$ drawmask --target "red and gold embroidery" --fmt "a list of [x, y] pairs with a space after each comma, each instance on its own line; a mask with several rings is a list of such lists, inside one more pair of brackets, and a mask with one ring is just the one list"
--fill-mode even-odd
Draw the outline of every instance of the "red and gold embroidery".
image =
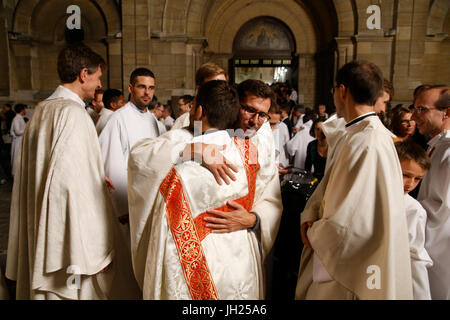
[[218, 295], [210, 272], [208, 267], [203, 249], [195, 225], [180, 179], [174, 168], [162, 183], [160, 187], [160, 191], [164, 198], [166, 203], [166, 210], [170, 229], [176, 246], [186, 282], [193, 300], [218, 300]]
[[[208, 267], [203, 249], [200, 242], [211, 232], [211, 229], [207, 228], [203, 218], [210, 215], [206, 213], [201, 214], [194, 220], [179, 177], [175, 169], [172, 170], [162, 183], [160, 187], [160, 191], [165, 200], [169, 225], [178, 253], [186, 282], [193, 300], [218, 300], [218, 295], [210, 271]], [[240, 153], [243, 160], [247, 178], [249, 191], [247, 195], [234, 201], [250, 211], [253, 205], [256, 187], [256, 175], [260, 168], [256, 147], [248, 140], [242, 140], [235, 137], [234, 141]], [[233, 211], [226, 205], [216, 209], [227, 213]]]
[[[234, 201], [243, 206], [249, 212], [253, 206], [256, 188], [256, 177], [259, 170], [260, 166], [257, 160], [258, 158], [257, 148], [247, 139], [245, 140], [235, 137], [234, 141], [239, 151], [244, 164], [247, 178], [249, 191], [247, 195]], [[207, 228], [204, 218], [212, 216], [205, 212], [195, 217], [195, 223], [198, 234], [201, 241], [211, 232], [211, 229]], [[226, 205], [214, 209], [219, 211], [228, 212], [234, 211]]]

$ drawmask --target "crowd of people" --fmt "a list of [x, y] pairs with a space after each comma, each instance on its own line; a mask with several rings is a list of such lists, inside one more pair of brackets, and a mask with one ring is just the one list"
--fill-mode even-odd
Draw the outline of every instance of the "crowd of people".
[[[206, 63], [197, 70], [195, 96], [185, 95], [177, 100], [176, 117], [171, 106], [156, 99], [157, 75], [147, 68], [137, 68], [131, 73], [127, 94], [112, 88], [103, 91], [100, 79], [106, 62], [88, 47], [79, 44], [65, 47], [58, 57], [58, 73], [62, 83], [51, 96], [37, 105], [29, 121], [25, 123], [26, 105], [17, 104], [13, 113], [9, 104], [1, 111], [2, 131], [12, 136], [10, 151], [2, 139], [2, 150], [11, 154], [11, 172], [14, 178], [6, 277], [16, 283], [16, 299], [185, 299], [202, 300], [227, 299], [250, 300], [265, 299], [270, 270], [267, 266], [278, 233], [283, 210], [280, 180], [294, 168], [312, 172], [320, 182], [304, 208], [297, 208], [301, 221], [300, 233], [303, 245], [295, 299], [450, 299], [450, 256], [447, 249], [450, 242], [450, 136], [450, 87], [443, 85], [423, 85], [415, 90], [412, 103], [391, 108], [389, 103], [394, 94], [392, 84], [384, 78], [378, 66], [366, 61], [351, 61], [339, 70], [332, 91], [336, 113], [329, 116], [334, 107], [320, 104], [314, 110], [298, 104], [298, 93], [287, 85], [275, 84], [271, 87], [258, 80], [247, 80], [237, 85], [229, 85], [226, 71], [214, 63]], [[6, 174], [0, 165], [0, 183], [6, 182]]]

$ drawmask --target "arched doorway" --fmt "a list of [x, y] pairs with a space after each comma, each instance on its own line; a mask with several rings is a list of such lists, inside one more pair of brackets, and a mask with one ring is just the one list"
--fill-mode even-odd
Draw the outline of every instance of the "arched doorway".
[[[100, 6], [99, 1], [91, 0], [20, 0], [14, 13], [13, 24], [13, 31], [14, 37], [9, 39], [10, 55], [14, 69], [13, 82], [13, 88], [16, 95], [20, 95], [21, 99], [29, 102], [47, 98], [59, 83], [56, 62], [59, 51], [69, 43], [81, 40], [104, 58], [112, 67], [107, 69], [103, 76], [102, 81], [103, 86], [121, 88], [122, 84], [121, 49], [121, 39], [114, 36], [121, 30], [120, 13], [117, 3], [113, 0], [102, 1]], [[81, 15], [81, 30], [67, 30], [66, 23], [69, 16], [66, 9], [71, 5], [76, 5], [80, 7]]]
[[275, 18], [264, 16], [252, 19], [243, 25], [238, 31], [233, 43], [233, 57], [230, 62], [230, 78], [233, 83], [239, 83], [248, 79], [255, 79], [260, 80], [270, 85], [279, 82], [287, 82], [295, 88], [298, 84], [298, 71], [295, 53], [296, 44], [291, 31], [284, 23]]

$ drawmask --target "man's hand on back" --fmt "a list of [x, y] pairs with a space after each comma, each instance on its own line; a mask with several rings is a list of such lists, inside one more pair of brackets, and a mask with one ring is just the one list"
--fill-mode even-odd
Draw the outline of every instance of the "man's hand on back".
[[205, 227], [211, 228], [213, 233], [228, 233], [232, 232], [246, 229], [251, 228], [255, 225], [256, 221], [256, 215], [248, 212], [244, 207], [237, 203], [233, 201], [228, 201], [227, 205], [235, 210], [231, 212], [225, 212], [217, 210], [207, 210], [207, 213], [211, 214], [214, 217], [208, 217], [203, 219], [208, 223]]
[[213, 175], [216, 181], [221, 186], [223, 180], [227, 185], [231, 184], [229, 179], [236, 182], [236, 178], [232, 171], [236, 173], [238, 172], [238, 169], [224, 157], [220, 151], [224, 150], [226, 146], [222, 146], [210, 144], [196, 143], [195, 145], [189, 144], [184, 148], [183, 154], [183, 160], [194, 160], [196, 159], [201, 160], [201, 164], [210, 171]]
[[307, 234], [308, 229], [313, 225], [313, 222], [308, 221], [308, 222], [303, 223], [301, 226], [301, 238], [304, 245], [305, 246], [311, 249], [312, 249], [312, 247], [308, 239]]

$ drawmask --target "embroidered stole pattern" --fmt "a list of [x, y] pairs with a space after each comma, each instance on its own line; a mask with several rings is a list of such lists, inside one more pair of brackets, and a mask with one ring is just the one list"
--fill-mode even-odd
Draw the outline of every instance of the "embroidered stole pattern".
[[[211, 231], [203, 220], [204, 217], [209, 216], [207, 213], [201, 213], [194, 221], [180, 178], [175, 169], [172, 169], [160, 186], [160, 191], [165, 200], [169, 226], [176, 246], [186, 282], [193, 300], [218, 300], [218, 295], [210, 272], [206, 261], [205, 254], [201, 245], [201, 242]], [[250, 211], [253, 205], [256, 186], [256, 175], [260, 168], [258, 161], [257, 149], [249, 140], [245, 140], [234, 138], [234, 141], [242, 157], [247, 177], [249, 191], [247, 195], [235, 201]], [[216, 209], [227, 212], [232, 211], [226, 205]]]

